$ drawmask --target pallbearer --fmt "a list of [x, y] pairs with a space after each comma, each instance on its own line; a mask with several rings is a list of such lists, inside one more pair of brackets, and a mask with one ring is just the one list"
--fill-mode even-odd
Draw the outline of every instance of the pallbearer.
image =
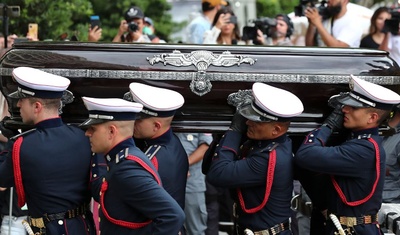
[[253, 233], [258, 234], [277, 234], [286, 235], [291, 234], [289, 227], [289, 219], [291, 215], [290, 202], [293, 188], [292, 159], [292, 142], [286, 134], [292, 118], [302, 113], [303, 109], [302, 103], [297, 96], [285, 90], [261, 83], [255, 83], [252, 88], [253, 102], [239, 106], [229, 129], [222, 138], [214, 153], [210, 169], [207, 175], [207, 180], [214, 185], [232, 189], [235, 200], [236, 234], [240, 235]]
[[[95, 234], [95, 231], [92, 214], [89, 210], [91, 195], [89, 188], [89, 175], [91, 159], [90, 143], [82, 130], [74, 126], [64, 124], [59, 115], [62, 96], [68, 94], [66, 90], [70, 83], [67, 78], [55, 75], [36, 69], [25, 67], [20, 67], [13, 70], [13, 78], [18, 82], [18, 90], [10, 94], [10, 98], [18, 99], [17, 108], [18, 106], [24, 124], [33, 125], [35, 128], [10, 138], [7, 152], [2, 152], [0, 170], [0, 187], [9, 187], [15, 185], [19, 206], [23, 206], [26, 201], [30, 216], [29, 223], [35, 233], [50, 235], [59, 234], [73, 234], [80, 235]], [[2, 122], [2, 133], [11, 133], [10, 130], [6, 130]]]
[[[162, 187], [160, 178], [155, 168], [147, 157], [136, 146], [132, 137], [135, 119], [142, 108], [141, 104], [115, 98], [102, 99], [83, 97], [83, 101], [89, 112], [89, 118], [80, 126], [87, 129], [85, 134], [89, 137], [92, 151], [105, 157], [107, 164], [107, 171], [104, 175], [105, 167], [94, 165], [95, 172], [105, 179], [95, 197], [100, 200], [100, 226], [101, 234], [111, 235], [118, 234], [141, 234], [145, 235], [152, 234], [178, 234], [184, 220], [184, 213], [176, 202]], [[99, 188], [95, 182], [92, 188]], [[93, 172], [93, 177], [98, 177]]]

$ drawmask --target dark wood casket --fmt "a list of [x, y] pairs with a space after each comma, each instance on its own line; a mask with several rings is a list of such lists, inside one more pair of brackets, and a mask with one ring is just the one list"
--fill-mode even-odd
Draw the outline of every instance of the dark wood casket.
[[[173, 123], [174, 131], [197, 132], [221, 132], [227, 129], [236, 107], [227, 103], [228, 95], [242, 90], [246, 94], [254, 82], [262, 82], [291, 91], [301, 99], [305, 107], [304, 113], [293, 121], [289, 131], [291, 135], [304, 136], [305, 133], [319, 125], [332, 109], [326, 104], [330, 96], [348, 90], [348, 81], [351, 73], [368, 81], [383, 85], [400, 93], [400, 68], [384, 51], [361, 49], [317, 48], [297, 47], [224, 46], [220, 45], [120, 44], [81, 43], [67, 42], [58, 43], [52, 42], [27, 42], [17, 44], [2, 57], [0, 65], [1, 91], [5, 96], [16, 89], [16, 84], [11, 77], [12, 69], [19, 66], [27, 66], [42, 69], [48, 72], [68, 77], [72, 82], [69, 88], [75, 98], [73, 102], [65, 106], [62, 115], [64, 121], [71, 123], [80, 123], [88, 117], [81, 98], [83, 96], [96, 97], [122, 97], [129, 91], [128, 86], [133, 81], [175, 90], [181, 93], [185, 99], [185, 103], [176, 116]], [[12, 119], [8, 124], [15, 127], [21, 127], [19, 112], [14, 100], [8, 99]], [[238, 96], [233, 96], [229, 102], [237, 102]]]

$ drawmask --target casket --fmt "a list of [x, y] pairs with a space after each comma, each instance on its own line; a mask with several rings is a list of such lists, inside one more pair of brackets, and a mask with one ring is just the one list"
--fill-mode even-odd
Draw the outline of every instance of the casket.
[[[301, 99], [305, 108], [304, 113], [292, 121], [289, 132], [293, 135], [301, 135], [318, 126], [332, 110], [326, 103], [330, 96], [347, 91], [350, 74], [356, 75], [368, 81], [385, 86], [400, 93], [400, 67], [383, 51], [363, 49], [318, 48], [298, 47], [227, 46], [220, 45], [146, 44], [81, 43], [73, 42], [28, 42], [17, 44], [2, 57], [0, 62], [1, 92], [6, 96], [17, 89], [16, 83], [11, 76], [13, 68], [21, 66], [29, 66], [69, 78], [71, 82], [69, 89], [74, 95], [74, 101], [64, 107], [62, 117], [66, 123], [81, 123], [88, 115], [81, 98], [82, 96], [97, 97], [124, 97], [129, 90], [128, 86], [132, 81], [174, 90], [182, 94], [185, 99], [185, 104], [176, 114], [173, 124], [174, 131], [195, 132], [224, 132], [228, 127], [237, 103], [249, 92], [254, 82], [261, 82], [291, 91]], [[19, 111], [14, 100], [7, 98], [12, 119], [8, 121], [9, 126], [17, 128], [22, 127]], [[276, 96], [276, 101], [283, 98]]]

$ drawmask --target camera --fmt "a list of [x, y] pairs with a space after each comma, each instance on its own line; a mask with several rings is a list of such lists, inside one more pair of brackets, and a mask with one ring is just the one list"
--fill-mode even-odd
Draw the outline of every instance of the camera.
[[0, 16], [3, 16], [4, 14], [4, 8], [6, 7], [7, 9], [6, 16], [11, 18], [15, 18], [20, 16], [20, 7], [18, 6], [8, 6], [4, 4], [0, 4]]
[[272, 28], [276, 27], [277, 24], [276, 19], [272, 18], [264, 17], [256, 19], [250, 21], [255, 25], [253, 27], [245, 26], [243, 29], [242, 40], [246, 41], [249, 40], [253, 40], [254, 45], [255, 44], [259, 44], [257, 38], [257, 29], [259, 29], [262, 33], [268, 37], [271, 37], [272, 33]]
[[137, 24], [133, 21], [132, 21], [128, 23], [128, 28], [129, 32], [136, 32], [139, 28]]
[[321, 1], [309, 0], [300, 0], [300, 1], [299, 5], [294, 7], [294, 10], [295, 16], [305, 16], [305, 12], [306, 8], [310, 7], [313, 8], [317, 8], [319, 13], [323, 19], [328, 19], [330, 16], [327, 6], [327, 2], [325, 0]]
[[383, 31], [388, 32], [389, 32], [394, 35], [398, 35], [399, 33], [400, 15], [400, 8], [395, 8], [390, 11], [391, 17], [391, 19], [386, 19], [384, 23], [384, 27]]

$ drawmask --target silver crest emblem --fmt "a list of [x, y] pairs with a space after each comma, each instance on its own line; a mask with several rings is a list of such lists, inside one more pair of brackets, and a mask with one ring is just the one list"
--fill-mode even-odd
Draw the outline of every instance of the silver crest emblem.
[[211, 91], [212, 85], [210, 81], [207, 77], [206, 71], [208, 67], [212, 65], [218, 67], [228, 67], [236, 65], [239, 66], [244, 63], [252, 65], [256, 62], [256, 59], [253, 59], [246, 56], [238, 55], [233, 55], [230, 51], [226, 51], [219, 55], [214, 54], [213, 52], [201, 50], [192, 52], [188, 54], [184, 54], [177, 50], [175, 50], [169, 54], [154, 55], [153, 58], [146, 58], [152, 66], [157, 63], [163, 63], [165, 67], [167, 65], [171, 65], [179, 67], [188, 66], [194, 65], [198, 72], [196, 77], [191, 81], [190, 85], [190, 89], [196, 94], [200, 96], [204, 95]]

